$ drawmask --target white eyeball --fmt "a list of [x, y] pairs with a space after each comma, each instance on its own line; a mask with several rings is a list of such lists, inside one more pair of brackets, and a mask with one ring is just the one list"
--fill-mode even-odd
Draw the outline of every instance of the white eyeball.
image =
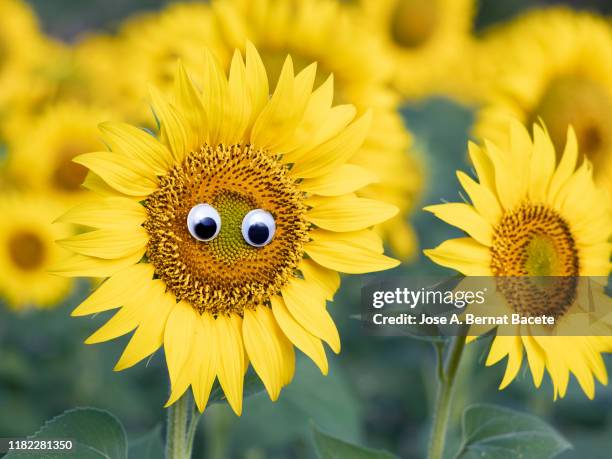
[[268, 212], [262, 209], [256, 209], [247, 213], [244, 218], [242, 224], [241, 229], [244, 240], [250, 245], [256, 247], [262, 247], [268, 244], [274, 237], [276, 226], [273, 216]]
[[191, 209], [187, 217], [187, 226], [190, 233], [194, 238], [200, 241], [210, 241], [217, 236], [221, 228], [221, 219], [217, 210], [208, 204], [198, 204]]

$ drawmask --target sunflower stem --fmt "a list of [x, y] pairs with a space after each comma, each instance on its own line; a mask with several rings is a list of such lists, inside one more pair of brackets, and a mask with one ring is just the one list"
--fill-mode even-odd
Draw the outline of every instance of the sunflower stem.
[[428, 459], [442, 459], [443, 455], [453, 394], [454, 383], [457, 372], [465, 344], [465, 336], [455, 336], [450, 342], [445, 360], [443, 354], [443, 347], [439, 345], [435, 345], [439, 366], [438, 364], [439, 387], [434, 411], [434, 415], [429, 446]]
[[199, 412], [195, 408], [193, 398], [188, 391], [176, 402], [168, 408], [167, 415], [166, 454], [166, 459], [191, 459], [192, 452], [197, 426], [200, 416]]

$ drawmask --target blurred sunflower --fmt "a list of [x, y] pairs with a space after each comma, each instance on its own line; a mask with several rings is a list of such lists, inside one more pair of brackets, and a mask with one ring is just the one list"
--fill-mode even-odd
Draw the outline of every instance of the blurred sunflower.
[[31, 68], [32, 64], [46, 50], [47, 42], [39, 29], [36, 17], [26, 3], [18, 0], [3, 0], [0, 4], [0, 88], [0, 117], [4, 117], [11, 110], [15, 108], [13, 103], [20, 102], [14, 98], [15, 91], [22, 87], [23, 74]]
[[[502, 145], [507, 145], [505, 126], [509, 118], [516, 118], [526, 123], [531, 123], [541, 118], [546, 124], [558, 152], [562, 150], [567, 126], [571, 124], [575, 130], [582, 155], [593, 163], [595, 181], [612, 192], [612, 76], [612, 31], [605, 19], [588, 13], [581, 13], [561, 8], [530, 12], [510, 24], [494, 29], [486, 35], [480, 53], [483, 62], [480, 81], [493, 82], [488, 99], [478, 114], [474, 132], [478, 138], [488, 138]], [[490, 58], [497, 55], [504, 56], [498, 63]]]
[[468, 75], [465, 71], [465, 54], [471, 50], [471, 35], [476, 2], [472, 0], [357, 0], [356, 13], [366, 29], [380, 39], [394, 64], [393, 75], [394, 86], [407, 98], [416, 99], [436, 94], [445, 94], [463, 98], [461, 82], [467, 83]]
[[359, 32], [346, 11], [334, 0], [311, 0], [296, 2], [292, 0], [259, 0], [253, 1], [214, 1], [212, 6], [200, 4], [181, 4], [172, 6], [158, 14], [148, 14], [128, 22], [122, 29], [128, 55], [130, 90], [139, 99], [144, 99], [143, 89], [149, 81], [163, 90], [171, 87], [171, 69], [179, 56], [197, 85], [202, 86], [197, 75], [204, 75], [201, 48], [207, 46], [227, 70], [233, 49], [243, 49], [247, 40], [252, 41], [260, 52], [272, 81], [276, 81], [286, 54], [291, 54], [297, 70], [302, 70], [309, 62], [318, 62], [318, 85], [333, 73], [336, 103], [355, 104], [360, 114], [371, 108], [373, 112], [373, 126], [360, 153], [350, 159], [350, 163], [366, 168], [378, 176], [378, 182], [359, 191], [360, 196], [380, 196], [400, 209], [399, 216], [376, 228], [398, 256], [407, 259], [415, 254], [417, 243], [415, 233], [407, 220], [423, 186], [423, 174], [420, 163], [411, 152], [412, 138], [395, 108], [398, 96], [384, 86], [391, 75], [392, 65], [373, 39]]
[[39, 193], [51, 193], [55, 199], [74, 204], [76, 200], [82, 199], [86, 191], [81, 185], [87, 174], [87, 168], [72, 161], [75, 156], [85, 151], [103, 150], [105, 146], [96, 127], [102, 121], [108, 119], [108, 112], [73, 103], [62, 103], [48, 109], [40, 116], [30, 121], [27, 136], [21, 136], [8, 143], [9, 153], [6, 163], [6, 174], [17, 187], [28, 190], [35, 190]]
[[50, 307], [56, 304], [70, 292], [73, 283], [71, 280], [49, 274], [48, 270], [50, 266], [58, 262], [66, 252], [55, 244], [55, 239], [70, 236], [69, 227], [65, 225], [54, 225], [53, 222], [64, 210], [52, 200], [32, 195], [23, 196], [4, 192], [0, 196], [0, 211], [4, 221], [0, 227], [0, 297], [10, 308], [15, 309]]
[[86, 183], [103, 197], [70, 210], [61, 220], [98, 229], [60, 241], [62, 246], [75, 252], [72, 259], [57, 267], [57, 271], [72, 276], [109, 277], [73, 314], [84, 315], [122, 307], [87, 343], [106, 341], [136, 330], [115, 369], [128, 368], [164, 346], [172, 390], [168, 405], [174, 403], [191, 385], [199, 410], [205, 409], [213, 382], [217, 378], [236, 414], [241, 414], [243, 378], [250, 361], [274, 401], [294, 374], [294, 345], [310, 356], [324, 374], [328, 366], [322, 340], [338, 353], [340, 345], [339, 335], [325, 305], [339, 286], [338, 272], [359, 273], [388, 269], [399, 263], [383, 255], [382, 241], [368, 228], [394, 215], [398, 209], [378, 201], [355, 197], [354, 192], [374, 179], [370, 171], [345, 162], [360, 148], [369, 128], [370, 114], [355, 118], [356, 109], [349, 105], [332, 106], [333, 86], [331, 78], [313, 91], [317, 66], [313, 64], [294, 76], [292, 60], [287, 57], [271, 98], [265, 68], [254, 46], [246, 45], [246, 65], [238, 51], [234, 54], [228, 79], [209, 52], [206, 64], [201, 93], [180, 66], [170, 101], [156, 91], [152, 92], [153, 108], [161, 127], [161, 141], [137, 128], [118, 123], [107, 123], [100, 127], [112, 152], [89, 153], [74, 159], [91, 170]]
[[122, 74], [121, 90], [123, 98], [132, 106], [132, 112], [127, 114], [137, 123], [151, 123], [150, 110], [148, 106], [148, 86], [153, 85], [165, 93], [171, 91], [173, 87], [177, 59], [180, 59], [196, 84], [202, 84], [196, 79], [205, 73], [206, 59], [202, 50], [205, 46], [224, 62], [229, 62], [232, 50], [228, 51], [229, 55], [224, 55], [214, 23], [209, 5], [201, 3], [179, 3], [169, 6], [162, 11], [137, 15], [129, 19], [121, 26], [117, 39], [117, 50], [122, 58], [118, 65], [125, 65], [126, 69]]
[[284, 57], [289, 53], [300, 70], [314, 60], [319, 65], [319, 83], [332, 74], [336, 89], [335, 102], [355, 104], [360, 114], [369, 109], [373, 109], [373, 127], [366, 139], [362, 151], [350, 159], [350, 163], [370, 170], [378, 176], [379, 182], [358, 191], [361, 196], [378, 197], [397, 206], [400, 210], [397, 217], [380, 226], [378, 230], [399, 257], [406, 259], [414, 255], [418, 244], [412, 228], [407, 221], [423, 185], [423, 172], [420, 163], [411, 151], [412, 138], [396, 109], [397, 95], [388, 89], [387, 84], [391, 78], [392, 64], [385, 56], [377, 41], [359, 30], [350, 14], [335, 0], [309, 0], [297, 2], [290, 0], [217, 0], [212, 3], [220, 33], [227, 50], [243, 48], [247, 40], [252, 41], [258, 49], [267, 68], [275, 77], [279, 74]]
[[[515, 120], [509, 130], [510, 146], [505, 150], [485, 140], [485, 149], [470, 144], [470, 156], [478, 176], [479, 182], [458, 171], [458, 178], [472, 203], [452, 203], [432, 206], [425, 208], [444, 221], [465, 231], [468, 237], [448, 240], [436, 248], [425, 252], [434, 262], [456, 270], [467, 276], [496, 276], [498, 295], [493, 303], [503, 304], [507, 312], [533, 316], [545, 314], [556, 318], [554, 328], [546, 333], [537, 327], [518, 325], [510, 336], [495, 336], [486, 364], [490, 366], [508, 356], [507, 367], [500, 389], [506, 387], [518, 374], [525, 353], [536, 386], [540, 387], [545, 369], [549, 371], [554, 387], [555, 398], [565, 396], [570, 373], [574, 374], [587, 396], [593, 399], [595, 390], [593, 375], [603, 384], [607, 384], [607, 375], [601, 352], [610, 350], [609, 330], [606, 336], [573, 336], [577, 321], [587, 314], [591, 294], [598, 294], [603, 301], [603, 286], [598, 292], [588, 290], [572, 281], [579, 276], [608, 276], [611, 268], [612, 209], [605, 190], [596, 187], [592, 178], [592, 164], [587, 160], [580, 163], [577, 142], [573, 130], [569, 130], [564, 151], [557, 156], [549, 135], [538, 125], [534, 126], [533, 141], [525, 128]], [[508, 276], [568, 276], [569, 281], [560, 284], [552, 299], [546, 295], [517, 297], [512, 279], [502, 280]], [[555, 333], [562, 336], [542, 336]]]

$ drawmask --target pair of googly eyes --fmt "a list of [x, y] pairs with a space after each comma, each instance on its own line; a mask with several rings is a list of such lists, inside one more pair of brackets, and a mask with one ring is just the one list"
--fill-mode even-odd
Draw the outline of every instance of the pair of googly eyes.
[[[242, 235], [245, 241], [250, 245], [256, 247], [262, 247], [270, 243], [274, 236], [276, 227], [273, 216], [268, 212], [262, 209], [254, 209], [247, 213], [243, 219], [241, 226]], [[205, 242], [213, 240], [219, 234], [221, 227], [221, 219], [219, 214], [216, 209], [208, 204], [198, 204], [191, 209], [187, 217], [187, 226], [190, 233], [195, 239]]]

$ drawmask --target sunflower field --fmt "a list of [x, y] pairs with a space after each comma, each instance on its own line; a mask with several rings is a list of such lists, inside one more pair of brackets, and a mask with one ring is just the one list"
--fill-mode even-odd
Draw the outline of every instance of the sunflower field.
[[612, 451], [612, 281], [612, 4], [605, 0], [89, 0], [0, 0], [0, 456], [12, 459], [611, 459]]

